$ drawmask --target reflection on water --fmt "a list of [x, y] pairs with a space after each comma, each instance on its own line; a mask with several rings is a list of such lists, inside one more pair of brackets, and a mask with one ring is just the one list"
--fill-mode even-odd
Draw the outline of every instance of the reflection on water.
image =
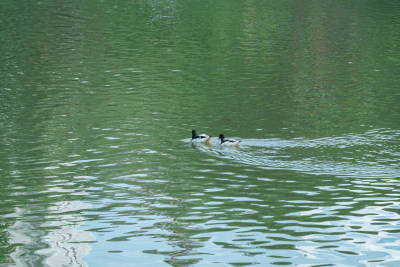
[[84, 218], [80, 215], [80, 211], [90, 209], [90, 205], [85, 205], [76, 201], [56, 203], [56, 206], [50, 208], [52, 214], [51, 218], [45, 218], [47, 222], [43, 227], [56, 229], [48, 233], [43, 238], [44, 241], [49, 244], [49, 248], [43, 249], [38, 251], [38, 254], [48, 255], [45, 263], [49, 266], [88, 266], [82, 259], [90, 253], [90, 248], [89, 243], [96, 240], [91, 232], [80, 230], [80, 226], [84, 222]]
[[[87, 256], [91, 250], [88, 242], [96, 241], [91, 232], [84, 231], [79, 229], [80, 225], [83, 223], [84, 219], [79, 213], [80, 210], [90, 209], [90, 205], [85, 205], [76, 201], [66, 201], [54, 204], [57, 205], [51, 208], [48, 216], [42, 220], [34, 223], [23, 223], [18, 220], [11, 226], [7, 230], [10, 236], [9, 243], [18, 247], [10, 256], [16, 266], [26, 266], [29, 262], [34, 266], [36, 260], [40, 258], [40, 255], [45, 255], [45, 260], [44, 264], [47, 266], [87, 266], [86, 262], [83, 261], [83, 257]], [[42, 242], [47, 243], [48, 247], [36, 251], [36, 259], [27, 253], [31, 247], [35, 247], [39, 236]], [[27, 211], [17, 207], [16, 212], [7, 216], [11, 218], [22, 218]]]

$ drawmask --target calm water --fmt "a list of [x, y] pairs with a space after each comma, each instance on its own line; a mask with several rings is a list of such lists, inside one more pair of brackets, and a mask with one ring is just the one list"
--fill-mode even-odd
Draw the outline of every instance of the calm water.
[[[0, 266], [243, 266], [247, 265], [352, 266], [400, 266], [400, 65], [399, 42], [400, 4], [392, 1], [218, 1], [4, 1], [0, 5]], [[191, 129], [217, 136], [221, 133], [242, 139], [241, 148], [221, 148], [215, 138], [210, 145], [190, 143]]]

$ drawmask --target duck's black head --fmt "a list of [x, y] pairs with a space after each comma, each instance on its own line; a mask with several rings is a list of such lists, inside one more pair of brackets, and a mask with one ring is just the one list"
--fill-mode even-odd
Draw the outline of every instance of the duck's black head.
[[220, 134], [219, 136], [219, 140], [220, 139], [223, 141], [225, 139], [224, 134]]
[[195, 131], [193, 128], [192, 133], [192, 139], [196, 137], [197, 137], [196, 129]]

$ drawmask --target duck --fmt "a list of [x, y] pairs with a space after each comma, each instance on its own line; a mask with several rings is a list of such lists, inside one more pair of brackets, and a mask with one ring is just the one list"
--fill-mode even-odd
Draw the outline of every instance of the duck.
[[225, 134], [220, 134], [218, 139], [221, 140], [221, 145], [226, 146], [239, 146], [239, 145], [241, 141], [241, 140], [230, 139], [226, 139], [224, 135]]
[[203, 134], [197, 135], [196, 130], [193, 129], [192, 132], [192, 137], [191, 141], [198, 141], [202, 143], [205, 142], [210, 142], [212, 136], [210, 135]]

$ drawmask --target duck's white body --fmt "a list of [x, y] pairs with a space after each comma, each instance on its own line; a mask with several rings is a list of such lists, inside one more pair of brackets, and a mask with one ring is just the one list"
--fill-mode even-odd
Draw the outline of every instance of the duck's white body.
[[192, 137], [191, 141], [194, 142], [202, 142], [200, 143], [210, 142], [212, 136], [211, 136], [204, 134], [197, 135], [196, 131], [194, 130], [192, 130]]
[[219, 140], [221, 140], [221, 146], [239, 146], [239, 145], [241, 141], [241, 140], [230, 139], [226, 139], [224, 135], [222, 134], [219, 135]]

